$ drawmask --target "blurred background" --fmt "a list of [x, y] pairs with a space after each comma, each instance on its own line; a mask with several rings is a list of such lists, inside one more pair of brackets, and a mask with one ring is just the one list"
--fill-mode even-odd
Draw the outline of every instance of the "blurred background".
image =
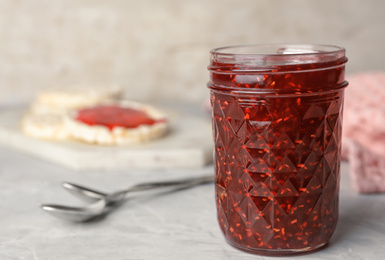
[[37, 89], [48, 86], [79, 83], [119, 84], [125, 87], [127, 98], [135, 100], [183, 102], [200, 104], [209, 97], [206, 83], [208, 79], [207, 68], [210, 48], [236, 44], [269, 43], [314, 43], [340, 45], [346, 48], [349, 61], [347, 68], [348, 73], [373, 70], [385, 70], [385, 1], [377, 0], [327, 0], [319, 1], [299, 0], [289, 1], [281, 0], [267, 1], [245, 0], [89, 0], [0, 0], [0, 102], [27, 101], [33, 97]]

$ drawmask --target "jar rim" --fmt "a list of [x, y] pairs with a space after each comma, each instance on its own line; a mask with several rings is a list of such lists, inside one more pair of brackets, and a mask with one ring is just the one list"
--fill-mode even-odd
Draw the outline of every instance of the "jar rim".
[[290, 65], [297, 64], [297, 65], [313, 63], [321, 63], [334, 61], [345, 58], [345, 48], [333, 45], [313, 44], [252, 44], [248, 45], [238, 45], [221, 47], [210, 50], [211, 60], [226, 64], [227, 63], [252, 66], [256, 66], [263, 65], [259, 62], [267, 63], [265, 62], [269, 60], [273, 61], [274, 65]]

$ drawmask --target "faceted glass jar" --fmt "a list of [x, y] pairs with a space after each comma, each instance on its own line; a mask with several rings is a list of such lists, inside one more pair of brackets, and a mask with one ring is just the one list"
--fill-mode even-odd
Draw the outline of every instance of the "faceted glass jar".
[[318, 45], [251, 45], [219, 48], [212, 50], [209, 68], [212, 111], [213, 132], [215, 144], [216, 196], [217, 211], [219, 224], [228, 242], [237, 248], [258, 254], [271, 255], [285, 255], [305, 253], [319, 249], [325, 246], [335, 230], [338, 217], [339, 176], [340, 162], [342, 117], [344, 90], [347, 84], [344, 78], [345, 64], [347, 60], [344, 49], [336, 46]]

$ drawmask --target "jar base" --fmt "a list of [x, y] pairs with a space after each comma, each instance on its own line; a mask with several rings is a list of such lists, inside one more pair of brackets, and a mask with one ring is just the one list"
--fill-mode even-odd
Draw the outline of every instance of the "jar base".
[[289, 256], [304, 255], [316, 252], [324, 248], [328, 245], [328, 241], [314, 248], [308, 247], [300, 249], [260, 249], [245, 247], [235, 244], [227, 240], [226, 240], [228, 244], [238, 249], [239, 250], [249, 253], [258, 255], [271, 256]]

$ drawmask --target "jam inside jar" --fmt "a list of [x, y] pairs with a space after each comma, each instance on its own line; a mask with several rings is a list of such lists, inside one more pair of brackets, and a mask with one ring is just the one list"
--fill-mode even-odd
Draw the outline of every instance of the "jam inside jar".
[[228, 242], [239, 249], [258, 254], [279, 256], [311, 252], [324, 247], [334, 232], [338, 217], [339, 176], [340, 162], [342, 116], [344, 88], [348, 85], [344, 78], [346, 58], [344, 49], [336, 46], [320, 45], [247, 45], [220, 48], [212, 50], [209, 68], [212, 112], [213, 132], [215, 145], [216, 201], [219, 224]]

